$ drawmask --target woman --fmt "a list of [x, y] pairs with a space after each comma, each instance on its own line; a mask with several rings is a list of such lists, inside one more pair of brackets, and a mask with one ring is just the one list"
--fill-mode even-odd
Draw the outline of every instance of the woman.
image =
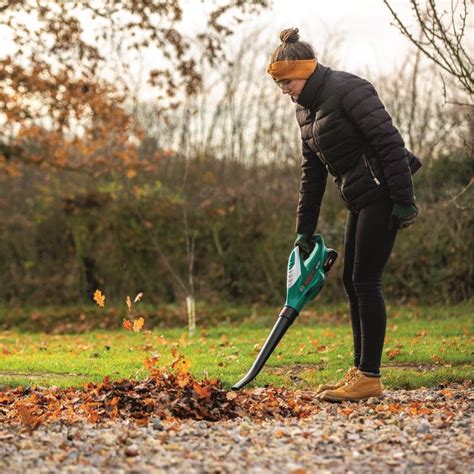
[[295, 242], [305, 258], [311, 251], [311, 237], [315, 232], [328, 173], [332, 175], [349, 212], [345, 232], [343, 282], [349, 302], [354, 346], [354, 364], [340, 381], [333, 385], [321, 385], [318, 389], [318, 398], [330, 401], [357, 400], [381, 396], [383, 391], [380, 372], [381, 359], [386, 327], [386, 312], [382, 290], [382, 275], [392, 249], [398, 230], [413, 223], [418, 213], [413, 189], [412, 174], [422, 166], [420, 160], [407, 150], [399, 133], [371, 83], [353, 74], [335, 70], [318, 63], [313, 48], [307, 43], [299, 41], [298, 29], [287, 29], [280, 33], [281, 43], [273, 53], [268, 71], [284, 94], [288, 94], [296, 104], [296, 116], [301, 130], [303, 159], [296, 227], [297, 237]]

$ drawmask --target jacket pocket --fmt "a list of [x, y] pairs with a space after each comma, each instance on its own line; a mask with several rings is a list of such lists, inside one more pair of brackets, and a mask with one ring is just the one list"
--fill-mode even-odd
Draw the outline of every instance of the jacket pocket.
[[362, 155], [366, 167], [372, 179], [378, 187], [381, 183], [380, 180], [377, 178], [374, 172], [370, 163], [365, 154]]

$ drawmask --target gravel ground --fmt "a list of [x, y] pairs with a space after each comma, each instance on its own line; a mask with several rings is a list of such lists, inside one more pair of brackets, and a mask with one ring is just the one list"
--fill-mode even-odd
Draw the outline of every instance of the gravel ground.
[[[289, 418], [282, 420], [254, 420], [249, 417], [217, 422], [195, 421], [191, 420], [167, 422], [154, 417], [147, 426], [140, 427], [123, 420], [97, 424], [79, 423], [68, 425], [56, 422], [41, 426], [30, 434], [23, 425], [13, 424], [0, 426], [0, 473], [95, 473], [112, 472], [159, 473], [163, 472], [208, 473], [264, 473], [271, 472], [301, 474], [308, 473], [372, 472], [419, 473], [474, 472], [473, 419], [474, 390], [469, 384], [409, 391], [402, 390], [392, 391], [386, 389], [384, 399], [355, 403], [332, 404], [325, 402], [318, 403], [314, 413], [305, 419]], [[405, 409], [409, 404], [418, 408]]]

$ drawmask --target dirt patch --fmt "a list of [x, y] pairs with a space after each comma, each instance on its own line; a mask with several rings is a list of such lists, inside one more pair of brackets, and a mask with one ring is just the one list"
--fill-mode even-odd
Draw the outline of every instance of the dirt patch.
[[423, 372], [431, 371], [443, 368], [452, 368], [454, 367], [459, 369], [463, 368], [467, 368], [471, 367], [471, 364], [463, 362], [449, 363], [414, 363], [406, 362], [404, 363], [387, 363], [383, 365], [382, 370], [385, 368], [390, 369], [409, 370], [419, 372]]
[[72, 373], [59, 373], [37, 372], [30, 372], [8, 371], [0, 371], [0, 377], [17, 377], [40, 378], [59, 378], [82, 377], [88, 377], [87, 375]]
[[[391, 362], [383, 364], [382, 369], [391, 369], [412, 370], [422, 372], [438, 369], [444, 367], [453, 367], [462, 368], [469, 367], [472, 365], [463, 362], [457, 363], [436, 364], [424, 363], [400, 362]], [[326, 369], [327, 365], [319, 363], [314, 364], [288, 364], [277, 366], [268, 366], [265, 370], [275, 375], [279, 375], [296, 376], [302, 372], [311, 371], [317, 371]]]
[[270, 366], [266, 368], [267, 371], [275, 375], [285, 375], [289, 376], [296, 375], [304, 371], [318, 371], [327, 368], [327, 366], [323, 364], [296, 364], [292, 365], [286, 364], [288, 365], [284, 365], [273, 367]]

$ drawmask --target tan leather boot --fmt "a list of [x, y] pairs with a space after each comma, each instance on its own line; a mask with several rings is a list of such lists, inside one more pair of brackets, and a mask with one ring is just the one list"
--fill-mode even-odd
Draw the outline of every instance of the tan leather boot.
[[316, 391], [317, 396], [318, 395], [327, 390], [334, 390], [342, 386], [352, 378], [358, 371], [357, 367], [352, 367], [347, 370], [347, 371], [343, 378], [339, 381], [333, 384], [323, 384], [319, 385]]
[[372, 397], [381, 397], [383, 394], [383, 386], [380, 377], [371, 377], [364, 374], [358, 369], [357, 373], [347, 382], [342, 386], [334, 390], [327, 390], [321, 393], [318, 397], [320, 400], [331, 401], [340, 401], [351, 400], [353, 401], [366, 399]]

